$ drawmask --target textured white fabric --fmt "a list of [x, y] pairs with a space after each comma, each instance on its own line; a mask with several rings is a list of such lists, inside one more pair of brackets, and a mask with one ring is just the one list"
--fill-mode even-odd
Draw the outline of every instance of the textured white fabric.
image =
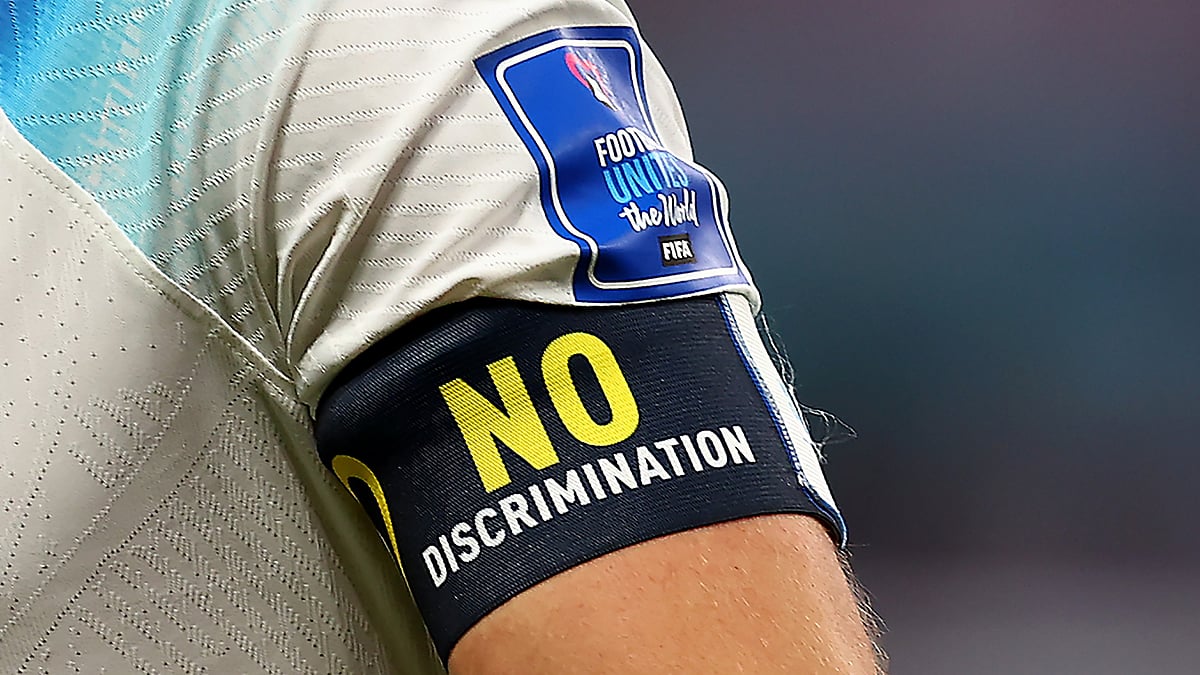
[[0, 373], [0, 430], [6, 442], [0, 456], [0, 673], [387, 672], [380, 644], [327, 538], [321, 535], [307, 491], [288, 459], [284, 438], [303, 436], [308, 414], [295, 400], [289, 382], [218, 321], [151, 267], [86, 195], [14, 133], [6, 118], [0, 117], [0, 185], [4, 185], [6, 223], [0, 230]]
[[[548, 226], [538, 199], [537, 168], [472, 65], [476, 56], [555, 26], [632, 24], [625, 3], [600, 0], [443, 1], [349, 0], [229, 0], [189, 4], [127, 0], [44, 39], [98, 35], [96, 65], [17, 73], [32, 91], [66, 79], [79, 94], [73, 111], [0, 122], [0, 469], [0, 672], [283, 673], [440, 672], [401, 580], [366, 519], [317, 462], [309, 431], [310, 408], [339, 369], [377, 339], [433, 307], [480, 295], [562, 304], [574, 303], [570, 281], [579, 253]], [[665, 144], [680, 157], [691, 157], [682, 115], [666, 76], [648, 51], [646, 81], [652, 115]], [[31, 131], [62, 124], [58, 149], [29, 142]], [[66, 131], [77, 121], [100, 121], [96, 138]]]
[[[439, 671], [400, 578], [367, 522], [318, 464], [310, 442], [308, 408], [337, 369], [375, 339], [429, 308], [479, 293], [567, 304], [575, 249], [548, 229], [536, 200], [537, 171], [473, 69], [472, 58], [500, 45], [558, 25], [629, 24], [627, 13], [605, 2], [385, 2], [343, 0], [216, 3], [175, 26], [161, 4], [147, 4], [64, 30], [63, 37], [94, 30], [115, 53], [86, 54], [104, 68], [48, 71], [28, 77], [32, 86], [70, 76], [91, 89], [61, 121], [102, 117], [104, 137], [47, 157], [0, 117], [0, 371], [4, 376], [0, 402], [0, 557], [0, 672], [418, 673]], [[662, 71], [651, 61], [654, 115], [679, 154], [688, 155], [680, 114]], [[152, 87], [149, 100], [113, 105], [156, 60], [186, 64], [169, 86]], [[174, 144], [182, 154], [133, 187], [105, 189], [106, 179], [135, 171], [133, 160], [167, 153]], [[120, 115], [140, 105], [173, 112], [145, 139]]]
[[[604, 2], [445, 3], [445, 13], [404, 12], [392, 22], [380, 13], [365, 13], [353, 19], [323, 20], [306, 41], [302, 66], [280, 78], [288, 83], [287, 108], [273, 153], [278, 157], [266, 199], [276, 205], [270, 248], [278, 252], [276, 307], [285, 333], [287, 363], [295, 370], [302, 398], [311, 404], [338, 369], [364, 347], [411, 318], [434, 307], [478, 295], [561, 304], [573, 303], [570, 281], [579, 250], [553, 232], [541, 209], [537, 168], [471, 63], [474, 58], [495, 48], [554, 27], [577, 25], [628, 25], [629, 17]], [[678, 103], [668, 80], [652, 58], [648, 81], [653, 111], [668, 144], [681, 156], [691, 157]]]

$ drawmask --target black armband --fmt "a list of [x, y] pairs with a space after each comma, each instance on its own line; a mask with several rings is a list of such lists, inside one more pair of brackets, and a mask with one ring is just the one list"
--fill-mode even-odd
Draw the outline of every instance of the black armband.
[[352, 363], [326, 392], [318, 411], [316, 429], [321, 458], [367, 509], [401, 566], [443, 660], [474, 622], [522, 591], [566, 569], [625, 546], [696, 527], [760, 514], [803, 513], [820, 517], [841, 540], [844, 529], [828, 495], [794, 403], [779, 399], [778, 375], [752, 353], [759, 337], [745, 334], [725, 297], [703, 297], [645, 305], [582, 309], [480, 299], [437, 310], [393, 334]]

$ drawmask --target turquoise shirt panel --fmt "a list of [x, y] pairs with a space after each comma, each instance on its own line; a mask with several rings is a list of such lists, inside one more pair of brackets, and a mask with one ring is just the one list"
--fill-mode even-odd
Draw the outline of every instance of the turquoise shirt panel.
[[286, 46], [286, 11], [294, 16], [306, 3], [287, 3], [276, 0], [213, 0], [206, 2], [127, 0], [22, 0], [0, 14], [0, 105], [23, 136], [95, 197], [134, 243], [152, 258], [162, 247], [178, 247], [181, 233], [202, 227], [223, 199], [216, 192], [220, 170], [244, 161], [245, 146], [235, 138], [263, 109], [280, 50]]

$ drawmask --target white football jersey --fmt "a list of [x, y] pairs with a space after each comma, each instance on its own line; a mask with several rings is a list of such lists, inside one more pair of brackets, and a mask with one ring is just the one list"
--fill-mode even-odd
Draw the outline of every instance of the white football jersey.
[[[503, 76], [522, 56], [486, 71], [477, 59], [534, 35], [567, 30], [547, 48], [575, 49], [562, 66], [596, 102], [615, 110], [622, 86], [633, 81], [649, 132], [595, 139], [597, 172], [613, 167], [630, 146], [659, 163], [596, 176], [625, 197], [638, 190], [635, 180], [668, 179], [672, 160], [699, 178], [673, 89], [619, 0], [414, 0], [116, 0], [101, 2], [19, 0], [0, 22], [0, 502], [0, 671], [7, 673], [425, 673], [441, 671], [400, 575], [367, 519], [316, 458], [310, 411], [338, 370], [380, 338], [436, 307], [479, 296], [559, 304], [618, 303], [703, 292], [736, 291], [744, 323], [758, 299], [726, 232], [709, 243], [724, 257], [707, 272], [660, 283], [637, 271], [605, 271], [600, 235], [572, 224], [570, 194], [560, 205], [546, 177], [565, 168], [537, 152], [552, 106]], [[725, 194], [714, 178], [696, 192], [701, 204], [663, 201], [664, 217], [707, 219], [725, 228]], [[586, 54], [607, 45], [629, 46], [631, 74], [604, 73]], [[832, 505], [805, 430], [797, 426], [803, 477]], [[640, 210], [619, 216], [635, 232], [660, 225]], [[668, 236], [662, 255], [686, 260], [692, 251]], [[627, 31], [605, 37], [569, 33], [574, 26]]]

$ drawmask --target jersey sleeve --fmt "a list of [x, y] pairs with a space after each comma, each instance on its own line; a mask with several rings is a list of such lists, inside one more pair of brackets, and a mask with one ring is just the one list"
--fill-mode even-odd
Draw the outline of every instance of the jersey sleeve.
[[625, 6], [600, 0], [431, 3], [381, 3], [341, 0], [329, 6], [281, 63], [287, 64], [276, 132], [269, 148], [262, 200], [270, 205], [271, 280], [288, 363], [304, 400], [314, 405], [332, 378], [359, 353], [419, 315], [469, 298], [485, 297], [561, 305], [612, 305], [731, 290], [758, 302], [728, 230], [725, 190], [711, 173], [694, 163], [680, 109], [668, 78], [642, 40]]
[[525, 589], [578, 563], [658, 536], [765, 513], [803, 513], [821, 518], [841, 542], [845, 535], [799, 413], [753, 328], [758, 296], [733, 243], [725, 188], [694, 159], [671, 85], [620, 0], [212, 0], [202, 3], [122, 0], [102, 3], [18, 2], [0, 26], [0, 103], [18, 131], [83, 189], [150, 263], [138, 272], [198, 301], [214, 334], [254, 359], [232, 377], [271, 380], [269, 398], [297, 418], [272, 428], [313, 506], [364, 596], [378, 587], [380, 547], [362, 519], [364, 508], [407, 579], [442, 658], [477, 619]]
[[674, 90], [620, 0], [513, 1], [217, 0], [201, 5], [124, 0], [93, 7], [85, 3], [21, 4], [7, 20], [31, 38], [0, 42], [0, 98], [15, 127], [92, 196], [157, 270], [205, 305], [272, 365], [295, 381], [302, 400], [314, 406], [330, 379], [357, 354], [418, 315], [477, 295], [561, 305], [629, 303], [730, 289], [758, 302], [729, 233], [724, 189], [713, 175], [694, 163]]
[[726, 521], [772, 513], [802, 513], [820, 518], [841, 543], [845, 533], [802, 419], [753, 327], [758, 297], [730, 234], [726, 191], [717, 178], [694, 160], [673, 88], [624, 7], [596, 0], [467, 2], [326, 16], [298, 52], [267, 175], [280, 323], [300, 397], [315, 410], [317, 447], [322, 460], [373, 518], [381, 537], [403, 571], [442, 659], [478, 619], [531, 586], [588, 560], [653, 538]]

